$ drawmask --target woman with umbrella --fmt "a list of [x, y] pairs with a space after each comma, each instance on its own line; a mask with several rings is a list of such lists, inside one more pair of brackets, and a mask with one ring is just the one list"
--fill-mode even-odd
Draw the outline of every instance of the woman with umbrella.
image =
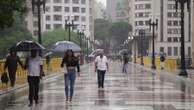
[[[73, 95], [74, 91], [74, 87], [76, 76], [76, 67], [77, 69], [78, 76], [80, 76], [80, 72], [79, 59], [76, 57], [75, 56], [73, 51], [69, 49], [69, 50], [66, 51], [63, 59], [61, 65], [61, 67], [66, 69], [67, 70], [67, 74], [66, 72], [64, 76], [65, 84], [65, 89], [66, 101], [70, 101], [71, 103]], [[69, 91], [70, 89], [70, 93], [69, 95]], [[64, 66], [65, 63], [65, 68]]]

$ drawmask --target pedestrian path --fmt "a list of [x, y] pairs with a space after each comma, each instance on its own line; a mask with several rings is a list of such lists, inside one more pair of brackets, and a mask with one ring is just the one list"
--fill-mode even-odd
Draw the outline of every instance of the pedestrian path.
[[121, 65], [116, 62], [111, 62], [110, 69], [106, 75], [105, 80], [105, 88], [102, 90], [98, 90], [96, 74], [94, 72], [94, 65], [92, 64], [86, 67], [82, 68], [81, 77], [77, 77], [75, 88], [75, 95], [72, 102], [68, 104], [65, 100], [64, 87], [63, 74], [47, 79], [41, 86], [40, 99], [40, 104], [34, 106], [30, 108], [28, 106], [28, 93], [27, 88], [24, 88], [4, 96], [0, 96], [0, 110], [194, 110], [194, 90], [191, 85], [189, 85], [183, 81], [179, 81], [175, 76], [175, 80], [169, 80], [166, 75], [165, 77], [156, 73], [148, 71], [141, 67], [134, 65], [130, 64], [128, 74], [121, 73]]

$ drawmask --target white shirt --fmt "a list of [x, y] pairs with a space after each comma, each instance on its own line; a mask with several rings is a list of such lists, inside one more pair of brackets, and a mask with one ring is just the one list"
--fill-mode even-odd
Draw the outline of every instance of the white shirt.
[[43, 65], [43, 61], [42, 61], [41, 57], [38, 56], [34, 58], [30, 57], [29, 56], [28, 64], [29, 68], [28, 66], [28, 76], [40, 76], [40, 68], [41, 70], [40, 65]]
[[107, 70], [107, 65], [108, 61], [106, 56], [103, 56], [101, 59], [100, 56], [97, 56], [95, 60], [95, 63], [97, 63], [97, 70]]

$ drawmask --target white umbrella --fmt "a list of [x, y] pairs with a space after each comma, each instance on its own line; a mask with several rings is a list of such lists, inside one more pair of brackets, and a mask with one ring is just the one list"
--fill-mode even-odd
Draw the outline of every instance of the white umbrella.
[[60, 41], [56, 42], [51, 48], [51, 51], [54, 52], [64, 52], [68, 50], [71, 50], [75, 52], [80, 52], [81, 50], [81, 48], [75, 43], [68, 41]]

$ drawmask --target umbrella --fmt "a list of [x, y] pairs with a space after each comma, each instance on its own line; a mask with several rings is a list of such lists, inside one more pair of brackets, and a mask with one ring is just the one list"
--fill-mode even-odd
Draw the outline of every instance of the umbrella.
[[121, 55], [129, 52], [128, 51], [127, 49], [123, 49], [119, 51], [120, 56]]
[[81, 50], [81, 48], [76, 44], [72, 42], [68, 41], [60, 41], [56, 42], [51, 48], [51, 51], [56, 52], [62, 52], [66, 51], [70, 49], [74, 51], [75, 52], [80, 52]]
[[45, 49], [42, 45], [36, 42], [32, 41], [21, 41], [19, 42], [15, 45], [10, 48], [10, 50], [23, 51], [37, 50], [41, 50]]

